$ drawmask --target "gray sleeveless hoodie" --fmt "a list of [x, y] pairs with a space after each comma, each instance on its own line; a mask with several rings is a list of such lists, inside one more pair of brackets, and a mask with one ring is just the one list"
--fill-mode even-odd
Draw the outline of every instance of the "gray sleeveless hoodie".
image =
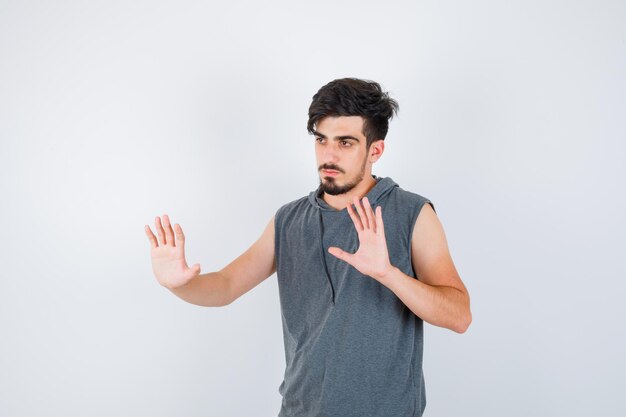
[[[322, 200], [319, 187], [308, 195], [288, 203], [278, 209], [275, 216], [275, 251], [284, 340], [286, 367], [283, 380], [279, 387], [282, 401], [279, 417], [417, 417], [422, 416], [426, 403], [424, 379], [422, 367], [423, 347], [423, 322], [389, 289], [328, 252], [331, 245], [352, 253], [357, 251], [359, 243], [355, 227], [346, 209], [336, 210]], [[366, 194], [372, 207], [381, 206], [390, 261], [404, 273], [415, 278], [411, 260], [411, 239], [414, 224], [421, 209], [426, 202], [434, 206], [426, 197], [401, 189], [390, 177], [383, 178], [372, 175], [378, 183]]]

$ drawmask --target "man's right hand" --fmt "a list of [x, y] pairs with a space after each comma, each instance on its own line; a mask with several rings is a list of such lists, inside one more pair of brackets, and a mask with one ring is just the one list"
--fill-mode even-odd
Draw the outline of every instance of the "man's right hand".
[[184, 246], [185, 238], [181, 226], [175, 223], [173, 231], [168, 215], [164, 214], [162, 226], [160, 217], [155, 217], [155, 228], [159, 237], [158, 241], [152, 232], [149, 226], [145, 224], [145, 232], [151, 244], [151, 255], [153, 272], [158, 282], [169, 290], [183, 286], [200, 274], [200, 264], [195, 264], [189, 269], [185, 259]]

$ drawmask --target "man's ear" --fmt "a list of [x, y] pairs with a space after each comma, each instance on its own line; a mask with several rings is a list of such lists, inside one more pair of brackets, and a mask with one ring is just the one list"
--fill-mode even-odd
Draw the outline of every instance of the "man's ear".
[[369, 161], [372, 163], [376, 162], [382, 155], [384, 151], [384, 141], [382, 138], [371, 143], [369, 151], [368, 156]]

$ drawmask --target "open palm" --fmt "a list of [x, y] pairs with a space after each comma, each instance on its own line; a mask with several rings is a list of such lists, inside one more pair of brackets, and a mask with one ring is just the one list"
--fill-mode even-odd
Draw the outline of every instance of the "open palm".
[[181, 226], [176, 223], [173, 230], [168, 216], [164, 214], [162, 226], [160, 217], [157, 216], [155, 220], [155, 228], [159, 237], [158, 241], [152, 232], [149, 226], [145, 224], [145, 231], [151, 244], [151, 255], [153, 272], [159, 283], [167, 288], [171, 289], [179, 287], [186, 284], [200, 273], [200, 264], [194, 264], [190, 269], [186, 263], [184, 248], [185, 238]]
[[374, 213], [366, 196], [363, 199], [363, 206], [356, 196], [353, 203], [356, 207], [356, 212], [352, 209], [351, 204], [348, 204], [347, 209], [357, 231], [359, 240], [359, 249], [353, 254], [349, 253], [337, 247], [330, 247], [328, 251], [338, 258], [350, 264], [363, 274], [378, 280], [386, 274], [392, 267], [390, 263], [384, 230], [384, 225], [382, 217], [382, 208], [378, 205]]

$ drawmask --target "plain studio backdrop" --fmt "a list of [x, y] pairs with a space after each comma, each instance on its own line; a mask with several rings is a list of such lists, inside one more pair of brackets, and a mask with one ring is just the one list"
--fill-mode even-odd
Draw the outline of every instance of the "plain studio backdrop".
[[455, 264], [470, 293], [473, 322], [464, 335], [425, 323], [424, 369], [427, 395], [426, 416], [609, 416], [626, 414], [622, 394], [625, 371], [625, 255], [626, 5], [619, 1], [431, 1], [203, 2], [198, 1], [0, 2], [0, 172], [2, 225], [0, 299], [0, 416], [276, 416], [280, 408], [279, 388], [285, 365], [278, 287], [275, 274], [226, 308], [205, 308], [186, 303], [158, 284], [153, 275], [144, 226], [166, 213], [186, 231], [188, 264], [201, 263], [202, 273], [219, 270], [250, 247], [279, 206], [307, 194], [318, 186], [313, 137], [306, 133], [307, 110], [314, 92], [331, 80], [348, 76], [376, 80], [401, 104], [398, 116], [391, 121], [384, 154], [372, 173], [392, 177], [401, 187], [432, 199], [443, 224]]

